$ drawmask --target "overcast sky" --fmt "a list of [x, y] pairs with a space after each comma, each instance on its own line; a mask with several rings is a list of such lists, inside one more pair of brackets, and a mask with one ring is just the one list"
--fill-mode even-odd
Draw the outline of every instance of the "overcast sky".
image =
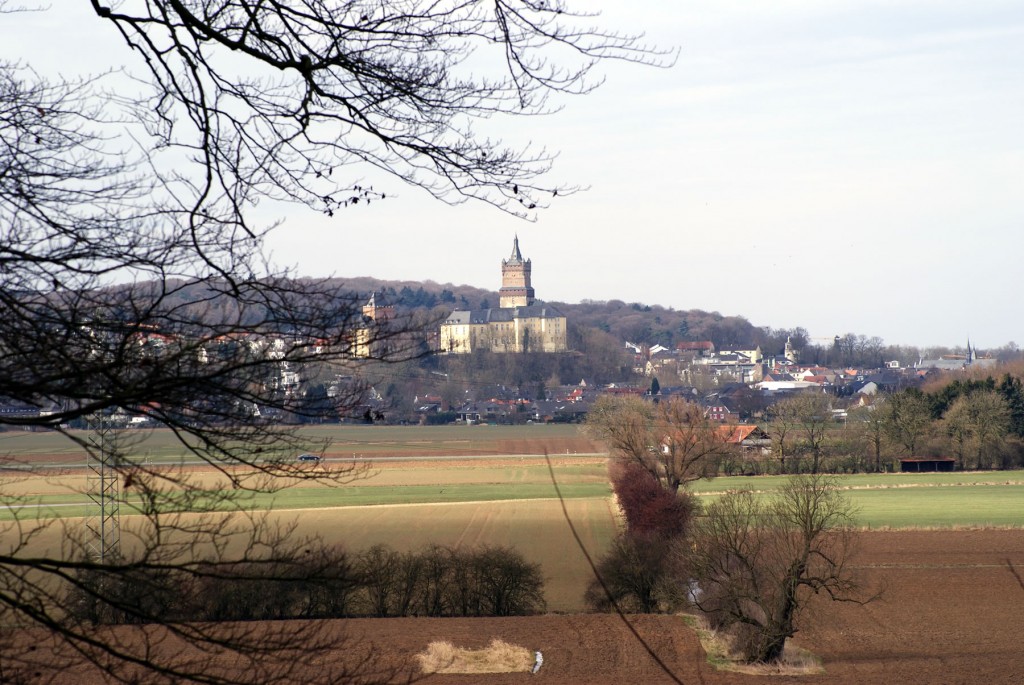
[[[547, 301], [620, 300], [741, 315], [758, 325], [807, 328], [815, 338], [855, 331], [896, 344], [961, 345], [968, 337], [982, 349], [1023, 341], [1020, 300], [1024, 253], [1024, 2], [1014, 1], [805, 1], [749, 2], [664, 0], [608, 3], [603, 21], [608, 27], [645, 31], [650, 42], [681, 51], [671, 70], [612, 64], [604, 87], [589, 96], [567, 100], [558, 115], [509, 126], [510, 141], [543, 143], [561, 152], [551, 179], [588, 186], [590, 191], [557, 201], [531, 224], [483, 206], [448, 207], [394, 181], [387, 201], [340, 212], [332, 219], [295, 207], [281, 214], [284, 224], [271, 244], [276, 259], [308, 275], [366, 276], [500, 287], [500, 265], [518, 232], [524, 256], [532, 259], [536, 296]], [[77, 50], [81, 37], [57, 45]]]

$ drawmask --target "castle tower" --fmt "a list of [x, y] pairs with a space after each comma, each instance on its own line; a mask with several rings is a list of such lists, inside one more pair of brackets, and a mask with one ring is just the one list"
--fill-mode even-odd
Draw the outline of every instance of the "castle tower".
[[382, 293], [373, 291], [370, 296], [368, 301], [362, 308], [362, 313], [365, 320], [372, 320], [380, 323], [389, 319], [394, 315], [394, 306], [387, 302]]
[[394, 306], [387, 302], [382, 293], [373, 291], [366, 304], [362, 306], [363, 324], [357, 328], [353, 348], [354, 357], [367, 358], [379, 352], [377, 348], [381, 347], [381, 341], [386, 339], [387, 335], [384, 331], [388, 322], [394, 315], [395, 311]]
[[499, 291], [500, 303], [500, 308], [510, 308], [534, 305], [535, 297], [534, 290], [531, 285], [531, 260], [523, 260], [519, 247], [517, 235], [514, 240], [513, 250], [510, 259], [502, 261], [502, 286]]

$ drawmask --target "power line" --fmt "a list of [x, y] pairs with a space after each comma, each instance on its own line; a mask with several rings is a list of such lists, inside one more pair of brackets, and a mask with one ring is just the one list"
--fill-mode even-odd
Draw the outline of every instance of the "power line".
[[[583, 543], [569, 514], [554, 472], [549, 453], [545, 450], [545, 457], [552, 483], [561, 506], [564, 517], [576, 543], [583, 554], [595, 578], [600, 585], [606, 597], [616, 613], [637, 642], [641, 645], [662, 671], [678, 685], [685, 685], [682, 681], [661, 658], [640, 634], [622, 611], [596, 566], [596, 565]], [[698, 678], [702, 684], [703, 679], [698, 670]]]

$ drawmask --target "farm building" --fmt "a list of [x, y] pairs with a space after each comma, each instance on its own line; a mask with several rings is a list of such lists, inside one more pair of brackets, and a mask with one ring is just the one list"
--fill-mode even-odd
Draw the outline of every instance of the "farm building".
[[955, 459], [951, 458], [933, 457], [925, 458], [900, 458], [901, 472], [950, 472], [954, 470], [955, 466]]

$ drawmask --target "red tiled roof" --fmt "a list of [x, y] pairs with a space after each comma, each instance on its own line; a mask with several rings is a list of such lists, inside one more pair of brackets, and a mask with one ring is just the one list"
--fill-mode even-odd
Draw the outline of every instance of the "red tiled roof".
[[716, 427], [716, 431], [726, 442], [734, 444], [739, 444], [757, 430], [757, 425], [723, 425]]

